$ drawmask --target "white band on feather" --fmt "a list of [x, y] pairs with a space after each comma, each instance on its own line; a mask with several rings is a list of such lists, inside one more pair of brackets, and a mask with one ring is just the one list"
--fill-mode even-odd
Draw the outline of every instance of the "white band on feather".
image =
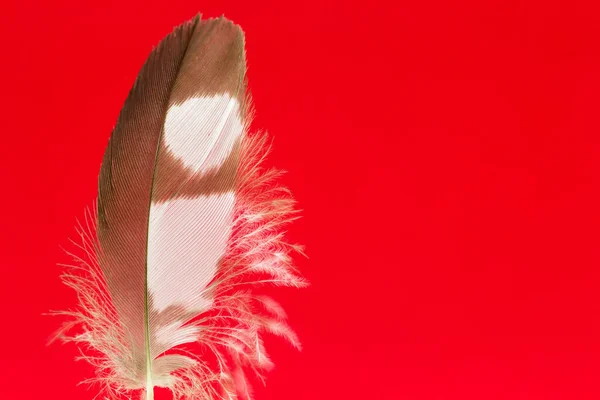
[[148, 287], [153, 303], [153, 310], [160, 312], [171, 306], [182, 307], [189, 311], [202, 311], [211, 305], [211, 299], [201, 292], [215, 276], [220, 259], [224, 255], [231, 232], [232, 224], [232, 216], [235, 200], [233, 191], [194, 198], [180, 198], [151, 206], [148, 245]]

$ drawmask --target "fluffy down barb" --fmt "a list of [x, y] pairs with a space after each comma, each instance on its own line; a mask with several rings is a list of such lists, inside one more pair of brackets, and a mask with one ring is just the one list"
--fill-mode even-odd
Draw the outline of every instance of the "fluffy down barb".
[[[246, 375], [249, 370], [263, 380], [263, 373], [273, 366], [264, 347], [262, 336], [266, 332], [281, 336], [300, 350], [300, 344], [294, 332], [287, 325], [285, 312], [274, 299], [255, 293], [256, 285], [267, 284], [300, 287], [307, 285], [291, 264], [291, 252], [301, 252], [301, 247], [285, 242], [281, 230], [282, 226], [297, 218], [294, 202], [287, 189], [275, 184], [280, 172], [276, 170], [265, 170], [260, 166], [267, 153], [267, 135], [261, 134], [243, 140], [238, 196], [235, 207], [234, 232], [229, 240], [227, 252], [217, 276], [203, 291], [215, 293], [212, 307], [185, 324], [184, 335], [192, 336], [198, 352], [180, 345], [158, 359], [164, 364], [173, 363], [178, 366], [167, 381], [158, 383], [167, 387], [172, 391], [174, 399], [252, 399]], [[63, 341], [76, 343], [80, 349], [80, 358], [95, 366], [96, 376], [83, 382], [101, 387], [101, 395], [108, 399], [129, 399], [145, 395], [137, 386], [136, 370], [128, 368], [134, 362], [128, 339], [115, 310], [96, 256], [100, 249], [94, 234], [95, 211], [87, 213], [83, 224], [78, 224], [79, 240], [73, 242], [78, 250], [70, 254], [74, 260], [73, 265], [67, 265], [62, 281], [77, 292], [78, 306], [74, 311], [55, 313], [69, 318], [57, 336]], [[182, 343], [190, 343], [189, 338], [183, 338]]]

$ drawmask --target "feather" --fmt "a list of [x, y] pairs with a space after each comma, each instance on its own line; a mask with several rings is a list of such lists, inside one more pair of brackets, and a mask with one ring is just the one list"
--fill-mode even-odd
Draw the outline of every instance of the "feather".
[[285, 337], [299, 349], [299, 341], [287, 324], [285, 313], [274, 300], [255, 293], [256, 287], [264, 283], [300, 287], [306, 284], [292, 265], [290, 254], [300, 248], [285, 242], [281, 227], [297, 217], [289, 191], [275, 183], [280, 173], [260, 166], [269, 148], [267, 136], [246, 134], [252, 113], [247, 88], [243, 30], [224, 18], [203, 20], [199, 17], [178, 27], [151, 52], [127, 98], [111, 136], [100, 168], [97, 206], [80, 225], [80, 254], [62, 277], [65, 283], [76, 291], [79, 303], [76, 309], [61, 313], [70, 317], [59, 335], [63, 340], [78, 343], [83, 358], [94, 365], [97, 375], [87, 381], [100, 384], [106, 398], [154, 398], [154, 387], [170, 388], [175, 399], [243, 399], [251, 397], [246, 372], [255, 371], [261, 379], [263, 371], [273, 366], [263, 345], [263, 331]]

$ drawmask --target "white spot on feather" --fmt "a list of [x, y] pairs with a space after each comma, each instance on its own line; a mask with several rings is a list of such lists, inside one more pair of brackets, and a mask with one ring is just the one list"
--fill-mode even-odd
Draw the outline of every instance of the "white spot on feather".
[[240, 115], [240, 106], [237, 100], [228, 94], [221, 94], [210, 97], [189, 98], [181, 104], [172, 105], [167, 111], [164, 128], [164, 142], [169, 150], [188, 167], [196, 171], [207, 171], [220, 167], [230, 153], [236, 141], [242, 133], [244, 128]]

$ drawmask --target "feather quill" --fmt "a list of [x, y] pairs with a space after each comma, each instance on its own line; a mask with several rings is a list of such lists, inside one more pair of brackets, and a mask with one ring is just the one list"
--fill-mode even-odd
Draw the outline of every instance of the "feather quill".
[[290, 253], [302, 249], [285, 241], [280, 227], [296, 218], [293, 200], [286, 189], [275, 184], [280, 172], [260, 167], [269, 147], [266, 135], [247, 135], [251, 114], [250, 99], [246, 89], [244, 35], [240, 27], [224, 18], [202, 20], [200, 16], [176, 28], [150, 53], [123, 107], [105, 153], [100, 172], [97, 206], [79, 227], [81, 239], [75, 265], [69, 267], [62, 279], [78, 293], [78, 308], [61, 314], [71, 317], [60, 333], [61, 339], [79, 344], [82, 357], [94, 365], [97, 374], [87, 382], [100, 384], [106, 398], [154, 398], [154, 387], [170, 388], [175, 399], [251, 399], [246, 373], [254, 370], [262, 379], [262, 372], [273, 366], [263, 346], [262, 333], [267, 331], [286, 338], [299, 349], [299, 341], [287, 324], [285, 313], [274, 300], [254, 293], [255, 286], [266, 283], [298, 287], [306, 285], [293, 266]]

